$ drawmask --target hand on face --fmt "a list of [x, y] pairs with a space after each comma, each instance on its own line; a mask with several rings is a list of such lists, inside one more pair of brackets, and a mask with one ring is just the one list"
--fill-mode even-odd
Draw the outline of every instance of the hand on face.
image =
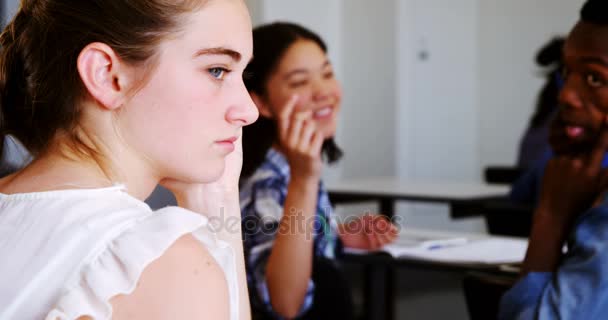
[[604, 156], [608, 150], [608, 116], [604, 116], [604, 120], [595, 143], [589, 153], [559, 154], [549, 162], [546, 168], [543, 180], [539, 208], [566, 224], [570, 224], [575, 217], [591, 207], [592, 203], [607, 185], [608, 171], [601, 168]]
[[223, 173], [219, 179], [210, 183], [192, 183], [180, 181], [173, 179], [163, 179], [160, 184], [171, 191], [177, 199], [180, 206], [188, 207], [196, 206], [198, 207], [201, 203], [205, 205], [210, 201], [224, 201], [227, 196], [234, 196], [238, 197], [238, 184], [243, 160], [242, 141], [242, 133], [234, 143], [236, 149], [225, 157], [225, 167]]
[[339, 235], [345, 247], [368, 250], [375, 250], [379, 249], [385, 245], [393, 242], [397, 237], [399, 232], [396, 226], [389, 221], [385, 216], [379, 215], [373, 215], [367, 214], [339, 227]]
[[320, 177], [322, 163], [321, 158], [321, 149], [324, 139], [323, 133], [318, 131], [312, 116], [312, 111], [306, 111], [300, 112], [296, 111], [296, 106], [298, 102], [298, 96], [293, 96], [287, 103], [278, 116], [278, 128], [279, 146], [285, 154], [289, 163], [292, 177], [301, 178]]

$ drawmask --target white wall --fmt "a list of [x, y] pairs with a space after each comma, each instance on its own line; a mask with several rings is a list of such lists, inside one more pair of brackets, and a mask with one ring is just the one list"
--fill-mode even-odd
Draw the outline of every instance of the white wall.
[[583, 0], [538, 0], [533, 4], [525, 0], [382, 0], [373, 2], [362, 0], [295, 1], [277, 0], [248, 0], [256, 23], [286, 20], [298, 22], [320, 33], [328, 42], [332, 59], [345, 89], [344, 103], [337, 138], [346, 151], [346, 156], [332, 177], [350, 177], [380, 175], [397, 175], [408, 179], [480, 180], [483, 167], [495, 164], [513, 165], [515, 161], [519, 140], [531, 114], [542, 79], [537, 76], [533, 58], [539, 47], [553, 35], [566, 33], [576, 21]]
[[[396, 40], [398, 53], [395, 67], [398, 71], [396, 85], [397, 90], [396, 123], [397, 175], [402, 178], [412, 180], [459, 181], [480, 181], [477, 99], [478, 91], [477, 73], [478, 65], [478, 0], [408, 0], [398, 2], [396, 13], [398, 17]], [[431, 228], [473, 232], [485, 232], [484, 220], [480, 218], [454, 221], [450, 218], [448, 205], [410, 204], [401, 203], [397, 211], [408, 227]]]
[[479, 32], [479, 113], [480, 163], [482, 167], [491, 164], [503, 164], [514, 165], [519, 140], [534, 108], [536, 96], [542, 84], [542, 78], [537, 76], [537, 71], [534, 60], [537, 51], [550, 37], [561, 34], [567, 34], [578, 18], [578, 13], [585, 0], [486, 0], [479, 0], [480, 27]]
[[245, 2], [249, 10], [249, 11], [251, 18], [253, 24], [256, 25], [261, 21], [263, 20], [263, 13], [264, 7], [262, 2], [258, 0], [245, 0]]
[[337, 141], [347, 154], [337, 167], [326, 170], [325, 180], [336, 179], [342, 176], [353, 177], [371, 175], [394, 175], [396, 158], [395, 143], [395, 74], [394, 63], [395, 59], [394, 22], [394, 0], [382, 0], [380, 5], [364, 0], [324, 0], [304, 1], [266, 0], [247, 0], [247, 4], [251, 8], [254, 25], [282, 20], [299, 23], [320, 34], [329, 46], [329, 53], [337, 75], [344, 88], [344, 96], [337, 134]]
[[[301, 24], [319, 34], [329, 45], [330, 57], [340, 76], [341, 59], [341, 22], [342, 14], [341, 5], [343, 0], [319, 0], [297, 1], [273, 0], [246, 0], [252, 19], [254, 27], [261, 24], [279, 21], [287, 21]], [[318, 8], [324, 8], [320, 11]]]
[[399, 18], [397, 41], [399, 45], [398, 76], [398, 121], [397, 125], [399, 176], [412, 179], [451, 180], [475, 180], [479, 178], [478, 159], [477, 112], [477, 34], [478, 27], [477, 10], [477, 0], [410, 0], [399, 2], [398, 12]]
[[340, 140], [345, 150], [345, 156], [340, 165], [343, 177], [391, 176], [396, 174], [396, 140], [395, 131], [396, 121], [396, 72], [395, 66], [396, 56], [395, 28], [396, 20], [395, 10], [396, 4], [394, 0], [371, 1], [367, 0], [344, 0], [342, 4], [343, 15], [342, 34], [342, 73], [344, 93]]
[[[584, 0], [538, 0], [533, 3], [525, 0], [408, 0], [399, 2], [398, 36], [399, 52], [398, 110], [400, 122], [397, 127], [398, 172], [401, 177], [449, 180], [479, 180], [484, 167], [498, 164], [514, 166], [520, 140], [534, 107], [536, 96], [544, 80], [538, 75], [534, 60], [537, 50], [551, 37], [568, 32], [578, 18], [578, 12]], [[428, 55], [428, 60], [421, 60], [419, 55], [425, 51]]]
[[[251, 16], [254, 27], [261, 24], [269, 23], [279, 21], [284, 21], [298, 23], [310, 29], [321, 36], [327, 42], [329, 49], [329, 55], [337, 75], [340, 80], [342, 79], [341, 30], [341, 22], [342, 12], [341, 8], [342, 0], [320, 0], [298, 1], [272, 0], [246, 0]], [[324, 176], [327, 180], [338, 179], [341, 175], [342, 167], [335, 166], [325, 170]], [[337, 132], [338, 143], [343, 135], [344, 129], [339, 126]], [[323, 8], [323, 10], [318, 10], [318, 8]]]

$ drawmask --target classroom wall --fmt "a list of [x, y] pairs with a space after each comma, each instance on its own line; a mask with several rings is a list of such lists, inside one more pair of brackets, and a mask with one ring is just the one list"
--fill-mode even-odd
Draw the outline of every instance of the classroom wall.
[[398, 70], [397, 89], [398, 103], [395, 107], [398, 113], [397, 135], [398, 163], [398, 175], [409, 179], [470, 181], [479, 179], [478, 152], [477, 76], [478, 62], [477, 30], [479, 29], [477, 0], [408, 0], [398, 2], [398, 21], [396, 39], [399, 51], [396, 66]]
[[567, 34], [579, 17], [578, 13], [585, 0], [537, 0], [533, 2], [526, 0], [479, 0], [479, 27], [479, 108], [480, 166], [495, 164], [514, 164], [516, 160], [516, 151], [521, 136], [533, 110], [536, 96], [542, 85], [542, 78], [538, 76], [534, 60], [537, 51], [551, 36]]
[[536, 94], [542, 83], [533, 62], [536, 51], [550, 36], [566, 33], [575, 22], [583, 0], [540, 0], [532, 6], [526, 0], [402, 0], [356, 1], [332, 0], [318, 2], [324, 10], [318, 11], [315, 4], [281, 0], [247, 0], [253, 10], [254, 23], [285, 19], [302, 23], [320, 33], [329, 43], [334, 63], [345, 89], [344, 105], [337, 139], [347, 152], [332, 178], [383, 175], [396, 175], [410, 179], [457, 180], [481, 180], [483, 167], [490, 165], [514, 165], [519, 141], [534, 106]]
[[[395, 13], [398, 21], [395, 40], [398, 52], [395, 67], [398, 71], [396, 81], [396, 124], [397, 176], [412, 181], [420, 180], [443, 181], [481, 181], [481, 171], [479, 165], [479, 148], [477, 98], [478, 43], [477, 32], [479, 28], [478, 9], [478, 0], [408, 0], [397, 2]], [[469, 232], [485, 232], [485, 224], [482, 217], [455, 221], [449, 216], [449, 207], [445, 205], [399, 203], [398, 212], [408, 227], [439, 229]]]
[[396, 80], [397, 72], [395, 68], [396, 54], [396, 19], [395, 13], [396, 1], [390, 0], [373, 1], [363, 0], [347, 0], [342, 2], [343, 17], [342, 22], [342, 66], [344, 93], [340, 141], [345, 150], [345, 156], [340, 165], [343, 177], [389, 176], [396, 175], [397, 145], [398, 138], [395, 134], [396, 122]]
[[[250, 12], [254, 27], [261, 24], [279, 21], [287, 21], [302, 24], [320, 35], [327, 42], [329, 49], [329, 57], [332, 62], [337, 77], [341, 82], [345, 78], [342, 68], [343, 64], [342, 49], [342, 20], [343, 12], [341, 9], [342, 0], [320, 0], [298, 1], [270, 0], [245, 0]], [[342, 176], [343, 165], [331, 167], [325, 169], [324, 176], [327, 180], [338, 179]], [[340, 125], [337, 130], [337, 139], [339, 144], [343, 146], [342, 137], [348, 136], [344, 127]], [[339, 122], [341, 124], [349, 121], [344, 118], [344, 113], [341, 113]], [[318, 10], [318, 8], [323, 8], [323, 10]]]
[[324, 175], [326, 180], [336, 179], [342, 176], [355, 177], [384, 175], [390, 176], [395, 174], [396, 161], [395, 112], [395, 79], [396, 71], [394, 67], [395, 56], [394, 1], [381, 0], [382, 6], [366, 0], [319, 0], [302, 2], [298, 1], [270, 0], [248, 0], [247, 3], [252, 11], [254, 25], [282, 20], [296, 22], [310, 28], [321, 35], [328, 44], [330, 57], [335, 68], [337, 76], [345, 88], [337, 135], [337, 141], [344, 150], [346, 155], [337, 167], [327, 169]]

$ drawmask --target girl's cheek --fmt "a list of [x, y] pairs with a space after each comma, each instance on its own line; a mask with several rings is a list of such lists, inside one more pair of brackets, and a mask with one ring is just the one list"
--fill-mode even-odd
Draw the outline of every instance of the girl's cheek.
[[341, 99], [343, 93], [342, 90], [341, 86], [338, 84], [336, 84], [334, 92], [334, 96], [339, 99]]

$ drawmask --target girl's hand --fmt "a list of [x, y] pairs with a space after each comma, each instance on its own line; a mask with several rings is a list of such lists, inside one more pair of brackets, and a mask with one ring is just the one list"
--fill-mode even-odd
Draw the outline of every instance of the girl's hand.
[[375, 250], [379, 249], [385, 245], [393, 242], [397, 237], [399, 232], [397, 227], [393, 224], [383, 215], [373, 215], [367, 214], [345, 224], [339, 225], [338, 230], [339, 235], [345, 247], [368, 250]]
[[171, 179], [163, 179], [160, 184], [174, 193], [179, 206], [211, 216], [219, 215], [222, 212], [209, 212], [208, 210], [216, 211], [225, 205], [227, 201], [231, 201], [238, 200], [238, 186], [241, 170], [243, 158], [242, 143], [242, 134], [235, 143], [235, 150], [225, 158], [225, 168], [221, 177], [216, 181], [209, 183], [188, 183]]
[[310, 178], [319, 179], [322, 165], [321, 154], [321, 149], [324, 139], [323, 133], [317, 131], [315, 123], [312, 117], [312, 111], [307, 111], [299, 112], [295, 111], [298, 100], [298, 96], [293, 96], [283, 109], [278, 119], [278, 129], [279, 145], [281, 149], [285, 154], [289, 163], [292, 177], [306, 179]]

